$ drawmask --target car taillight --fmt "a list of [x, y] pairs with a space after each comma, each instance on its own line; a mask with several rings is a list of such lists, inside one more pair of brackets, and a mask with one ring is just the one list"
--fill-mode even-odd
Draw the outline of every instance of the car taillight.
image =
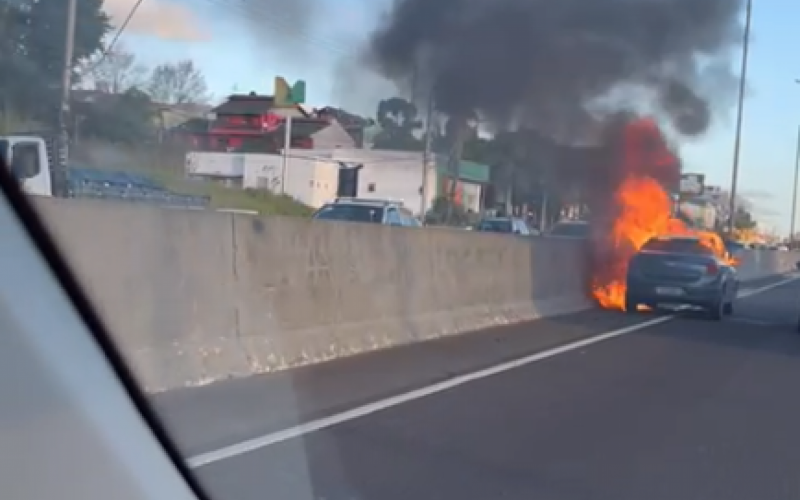
[[710, 275], [714, 275], [718, 274], [719, 270], [719, 266], [715, 263], [711, 263], [707, 265], [706, 269], [706, 273]]

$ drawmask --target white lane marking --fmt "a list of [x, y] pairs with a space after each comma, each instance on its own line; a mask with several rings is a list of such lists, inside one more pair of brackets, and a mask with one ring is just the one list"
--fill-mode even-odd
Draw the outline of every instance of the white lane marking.
[[745, 298], [762, 293], [767, 291], [784, 285], [800, 279], [800, 274], [796, 273], [792, 273], [786, 278], [780, 281], [754, 289], [744, 289], [739, 291], [738, 298]]
[[770, 327], [779, 325], [779, 323], [763, 320], [751, 318], [736, 317], [732, 317], [728, 321], [756, 326]]
[[[196, 455], [186, 459], [190, 468], [198, 468], [289, 440], [393, 407], [432, 395], [481, 379], [522, 367], [526, 365], [594, 344], [625, 335], [673, 320], [677, 316], [669, 315], [642, 322], [558, 347], [550, 349], [474, 372], [462, 375], [431, 385], [377, 401], [336, 414], [300, 424], [256, 438], [247, 440], [209, 452]], [[759, 288], [742, 291], [740, 297], [749, 297], [800, 279], [799, 275]]]

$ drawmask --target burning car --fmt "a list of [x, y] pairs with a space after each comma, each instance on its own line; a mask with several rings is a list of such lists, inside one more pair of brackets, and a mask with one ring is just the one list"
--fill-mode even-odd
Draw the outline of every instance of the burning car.
[[658, 236], [651, 239], [630, 259], [627, 271], [624, 308], [628, 312], [635, 312], [641, 304], [653, 308], [666, 304], [698, 307], [706, 310], [712, 319], [719, 320], [725, 315], [732, 314], [739, 286], [735, 268], [719, 255], [719, 251], [711, 246], [702, 235], [694, 236], [679, 235], [675, 236]]
[[[672, 153], [655, 121], [651, 119], [626, 117], [618, 125], [611, 127], [607, 141], [608, 154], [597, 170], [598, 175], [591, 180], [591, 194], [589, 201], [593, 229], [592, 234], [591, 293], [602, 308], [629, 310], [639, 303], [645, 304], [656, 299], [643, 291], [641, 296], [628, 293], [629, 284], [639, 285], [638, 276], [645, 272], [637, 267], [630, 281], [629, 266], [652, 261], [653, 251], [643, 249], [648, 245], [656, 245], [659, 237], [681, 237], [695, 242], [704, 262], [714, 260], [726, 284], [735, 262], [729, 255], [721, 238], [714, 233], [694, 230], [676, 216], [675, 201], [670, 193], [680, 180], [680, 159]], [[673, 291], [677, 294], [683, 293], [690, 297], [685, 303], [692, 302], [693, 291]], [[732, 310], [726, 301], [720, 308]], [[711, 303], [703, 302], [703, 307], [711, 308]], [[677, 256], [672, 262], [686, 260]], [[653, 282], [652, 287], [659, 288], [658, 283]], [[679, 273], [681, 269], [678, 265], [674, 270]], [[665, 285], [665, 289], [677, 287]], [[716, 269], [709, 265], [706, 270]]]

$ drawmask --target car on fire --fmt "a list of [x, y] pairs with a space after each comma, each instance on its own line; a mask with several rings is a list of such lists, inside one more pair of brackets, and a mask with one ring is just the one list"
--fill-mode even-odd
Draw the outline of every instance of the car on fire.
[[665, 305], [689, 306], [704, 309], [712, 320], [720, 320], [723, 316], [732, 314], [739, 286], [737, 274], [732, 262], [726, 255], [721, 255], [701, 237], [683, 236], [661, 236], [650, 239], [629, 261], [626, 282], [625, 311], [634, 313], [640, 304], [653, 308]]

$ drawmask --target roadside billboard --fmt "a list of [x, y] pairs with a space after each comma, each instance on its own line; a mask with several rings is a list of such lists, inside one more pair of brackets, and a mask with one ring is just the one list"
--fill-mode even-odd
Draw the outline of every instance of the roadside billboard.
[[702, 196], [705, 191], [705, 174], [689, 173], [681, 174], [679, 191], [681, 198], [688, 198]]

